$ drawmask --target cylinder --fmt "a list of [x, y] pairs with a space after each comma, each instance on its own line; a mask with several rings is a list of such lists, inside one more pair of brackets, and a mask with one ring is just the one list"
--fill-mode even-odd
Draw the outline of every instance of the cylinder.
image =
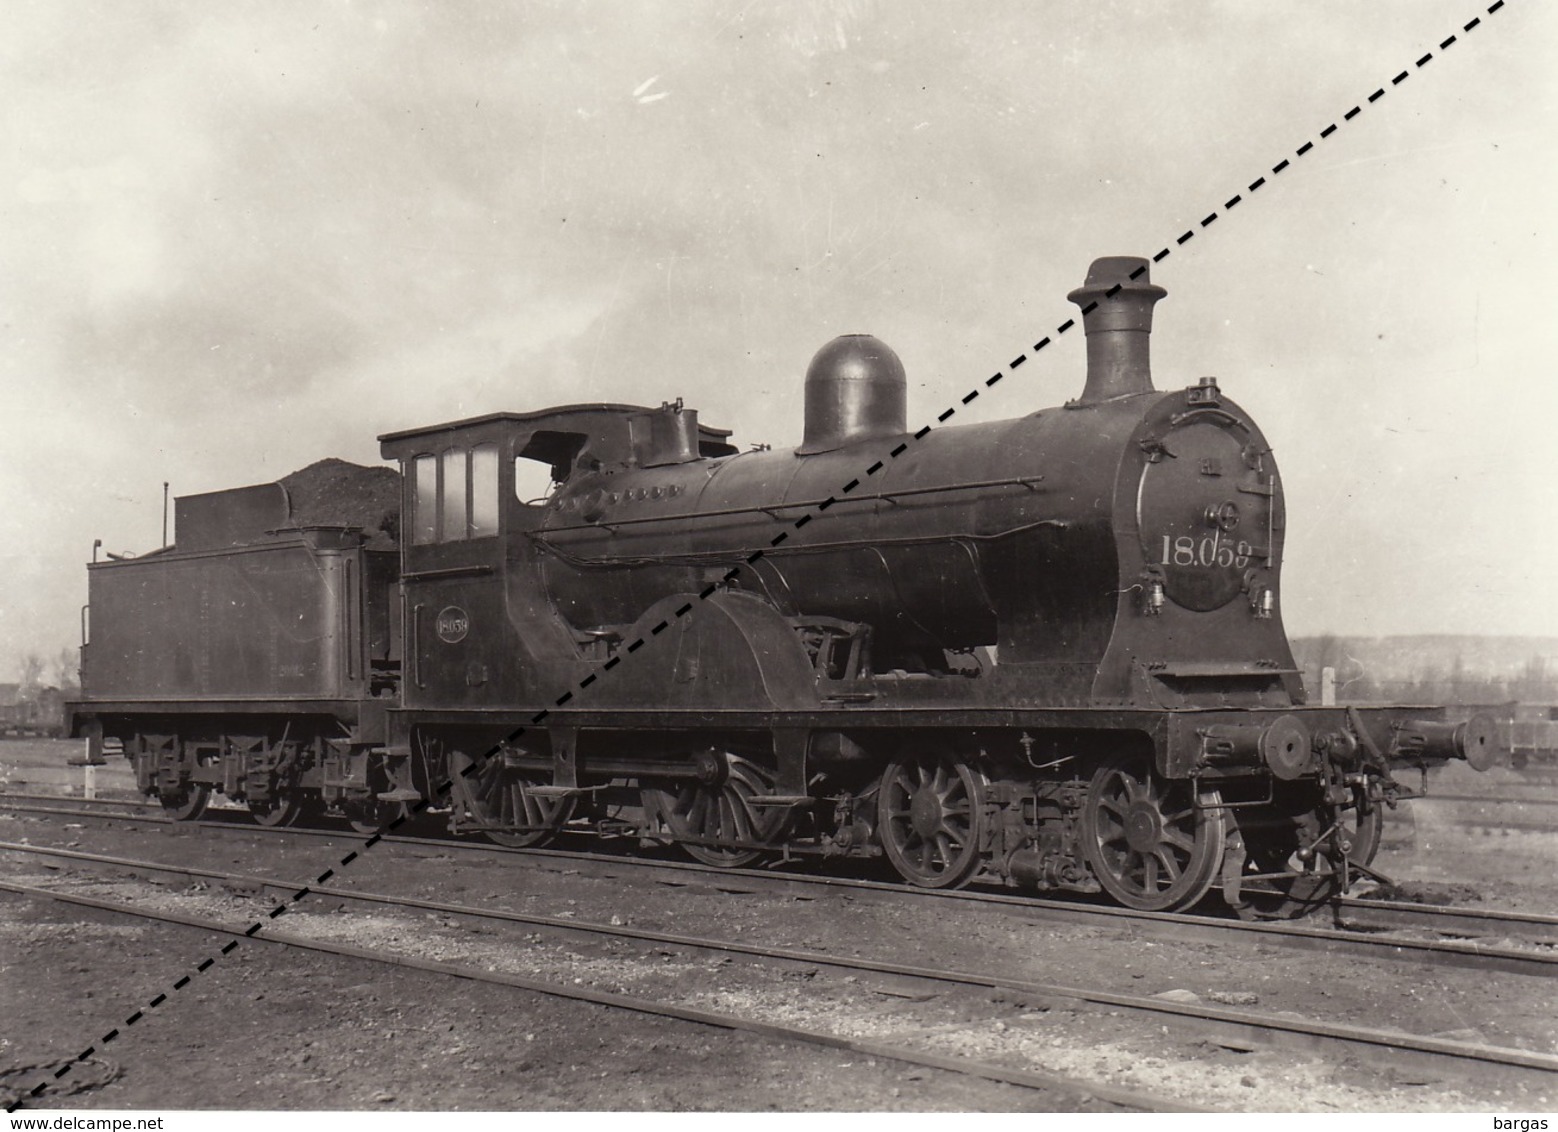
[[1087, 374], [1084, 392], [1076, 404], [1089, 404], [1152, 391], [1149, 342], [1154, 304], [1166, 295], [1166, 290], [1149, 282], [1149, 261], [1141, 257], [1118, 256], [1096, 259], [1090, 267], [1084, 285], [1070, 292], [1068, 299], [1082, 308], [1087, 345]]

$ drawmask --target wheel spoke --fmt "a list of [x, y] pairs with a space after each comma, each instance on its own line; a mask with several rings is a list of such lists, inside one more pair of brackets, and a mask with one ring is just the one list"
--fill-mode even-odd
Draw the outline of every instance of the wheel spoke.
[[1163, 874], [1167, 877], [1170, 884], [1177, 880], [1182, 872], [1179, 865], [1164, 847], [1160, 846], [1153, 851], [1152, 858], [1161, 865]]
[[1111, 813], [1104, 811], [1099, 811], [1094, 816], [1094, 824], [1102, 828], [1123, 831], [1125, 827], [1125, 813]]
[[1124, 855], [1122, 873], [1125, 879], [1134, 882], [1138, 890], [1145, 890], [1145, 862], [1139, 855], [1128, 850]]
[[705, 791], [694, 789], [688, 803], [687, 822], [688, 828], [700, 836], [705, 836], [709, 825], [709, 815], [710, 797]]
[[1159, 876], [1158, 861], [1155, 855], [1150, 854], [1142, 856], [1143, 870], [1143, 888], [1149, 891], [1157, 891], [1161, 888], [1158, 883]]
[[736, 840], [750, 842], [754, 839], [751, 814], [742, 798], [738, 795], [731, 795], [729, 802], [732, 820], [731, 827], [733, 836]]

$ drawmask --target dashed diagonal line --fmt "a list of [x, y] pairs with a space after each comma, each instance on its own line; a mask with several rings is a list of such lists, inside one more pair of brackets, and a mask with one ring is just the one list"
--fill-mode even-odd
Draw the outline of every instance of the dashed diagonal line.
[[[39, 1082], [6, 1109], [9, 1113], [20, 1107], [25, 1098], [37, 1098], [78, 1065], [114, 1041], [147, 1016], [147, 1012], [162, 1008], [176, 994], [191, 984], [193, 978], [207, 972], [218, 960], [237, 949], [241, 941], [234, 939], [203, 960], [147, 1003], [91, 1045], [54, 1071], [52, 1078]], [[1268, 177], [1278, 177], [1315, 148], [1316, 142], [1308, 139], [1293, 151], [1293, 157], [1285, 157], [1221, 205], [1150, 258], [1152, 263], [1160, 263], [1269, 183]], [[1052, 344], [1054, 340], [1075, 328], [1075, 319], [1066, 320], [1032, 346], [1031, 350], [1017, 355], [1006, 365], [937, 416], [938, 425], [948, 422], [961, 407], [969, 404]], [[1435, 51], [1427, 52], [1318, 133], [1319, 141], [1329, 140], [1340, 129], [1434, 60]], [[576, 684], [581, 691], [595, 684], [603, 673], [616, 667], [626, 654], [633, 654], [672, 623], [670, 619], [659, 622], [646, 636], [640, 637]], [[838, 496], [831, 496], [790, 524], [797, 531], [859, 487], [862, 481], [857, 477], [841, 488]], [[250, 939], [270, 920], [280, 917], [311, 892], [307, 886], [280, 903], [242, 933]], [[454, 788], [454, 778], [447, 778], [438, 783], [430, 795], [410, 807], [411, 813], [420, 813], [448, 797]], [[1485, 22], [1479, 15], [1438, 44], [1438, 53], [1443, 53]], [[707, 585], [696, 597], [704, 602], [723, 586], [731, 583], [743, 572], [743, 566], [734, 566], [725, 572], [720, 582]], [[891, 450], [886, 459], [896, 460], [936, 427], [926, 425]], [[551, 709], [541, 709], [504, 741], [513, 742], [544, 722], [551, 715]], [[385, 824], [362, 844], [364, 851], [378, 845], [386, 831], [397, 830], [409, 817], [403, 814]], [[349, 868], [361, 855], [355, 850], [346, 853], [334, 867], [325, 869], [314, 882], [322, 885], [336, 874], [336, 867]], [[501, 747], [501, 743], [458, 772], [465, 778], [479, 771]], [[553, 707], [563, 707], [575, 698], [572, 688], [554, 699]], [[885, 460], [877, 460], [862, 473], [866, 477], [875, 476], [886, 466]], [[743, 561], [750, 567], [768, 554], [760, 549], [748, 554]], [[689, 615], [695, 607], [689, 600], [671, 616], [678, 620]], [[1507, 0], [1497, 0], [1485, 9], [1489, 17], [1505, 8]], [[780, 531], [770, 542], [771, 550], [789, 539], [789, 531]], [[1122, 287], [1118, 283], [1104, 293], [1104, 301], [1115, 299]], [[1080, 308], [1084, 317], [1098, 307], [1097, 299]], [[1144, 265], [1129, 274], [1133, 281], [1148, 271]]]

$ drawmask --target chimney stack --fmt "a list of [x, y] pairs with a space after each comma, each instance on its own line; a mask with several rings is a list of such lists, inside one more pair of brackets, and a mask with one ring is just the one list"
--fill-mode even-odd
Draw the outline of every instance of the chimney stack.
[[[1166, 295], [1166, 290], [1149, 282], [1149, 261], [1141, 257], [1117, 256], [1095, 259], [1089, 270], [1084, 285], [1068, 294], [1068, 300], [1082, 307], [1087, 346], [1087, 373], [1085, 389], [1076, 404], [1089, 404], [1152, 391], [1149, 342], [1154, 304]], [[1142, 268], [1135, 279], [1130, 276]]]

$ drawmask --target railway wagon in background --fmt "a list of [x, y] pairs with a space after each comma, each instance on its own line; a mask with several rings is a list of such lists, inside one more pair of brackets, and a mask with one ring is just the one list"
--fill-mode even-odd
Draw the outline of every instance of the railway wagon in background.
[[331, 511], [328, 491], [300, 510], [285, 483], [182, 500], [177, 549], [90, 571], [95, 629], [73, 725], [123, 737], [147, 791], [181, 816], [195, 816], [215, 788], [277, 823], [315, 806], [371, 823], [415, 809], [447, 808], [452, 829], [531, 846], [567, 830], [674, 844], [711, 865], [744, 865], [767, 855], [884, 857], [911, 884], [942, 888], [981, 878], [1040, 891], [1101, 892], [1135, 909], [1190, 908], [1214, 889], [1241, 914], [1290, 915], [1331, 897], [1371, 864], [1385, 811], [1405, 794], [1392, 769], [1462, 759], [1484, 768], [1499, 754], [1493, 720], [1439, 705], [1311, 706], [1280, 620], [1285, 501], [1270, 446], [1255, 422], [1208, 377], [1167, 392], [1153, 388], [1147, 347], [1158, 288], [1141, 258], [1099, 259], [1076, 292], [1087, 338], [1087, 380], [1075, 401], [1008, 420], [908, 432], [904, 366], [881, 341], [851, 334], [824, 346], [807, 370], [803, 443], [793, 449], [740, 451], [685, 406], [584, 405], [486, 416], [381, 436], [381, 453], [399, 467], [399, 519]]
[[23, 687], [17, 684], [0, 685], [0, 736], [31, 737], [56, 737], [65, 733], [65, 710], [66, 694], [55, 686], [35, 686]]

